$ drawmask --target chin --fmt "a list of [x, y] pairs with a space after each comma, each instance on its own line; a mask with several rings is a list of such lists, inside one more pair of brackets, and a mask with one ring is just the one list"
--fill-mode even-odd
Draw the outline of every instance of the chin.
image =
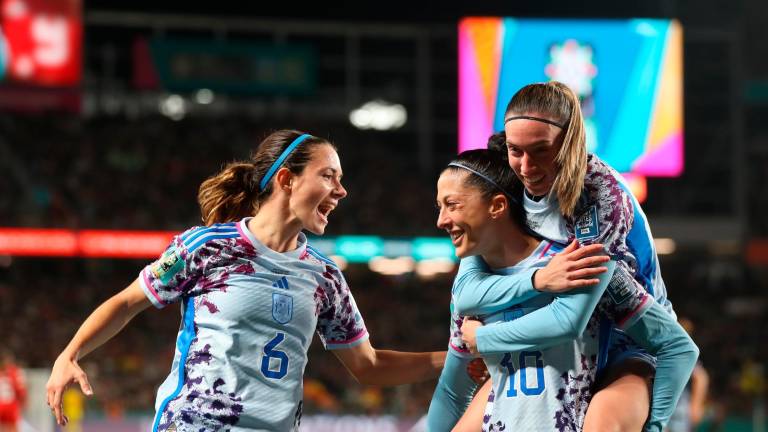
[[305, 226], [304, 229], [314, 234], [319, 236], [324, 234], [327, 224], [314, 224], [310, 226]]
[[472, 250], [468, 248], [462, 247], [455, 249], [455, 254], [459, 259], [463, 259], [471, 256], [478, 255], [478, 253], [477, 253]]

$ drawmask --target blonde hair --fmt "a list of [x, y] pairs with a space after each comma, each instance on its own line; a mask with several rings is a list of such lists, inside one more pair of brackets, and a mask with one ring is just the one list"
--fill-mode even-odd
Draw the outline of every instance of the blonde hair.
[[[248, 161], [237, 161], [229, 163], [218, 173], [205, 180], [199, 187], [198, 198], [203, 223], [208, 226], [218, 223], [238, 221], [245, 217], [252, 216], [258, 212], [261, 205], [273, 192], [272, 181], [268, 182], [262, 191], [259, 185], [260, 181], [286, 148], [297, 138], [305, 133], [294, 130], [278, 130], [265, 138], [259, 145]], [[280, 166], [287, 168], [294, 174], [300, 174], [311, 159], [311, 153], [314, 147], [323, 144], [334, 146], [325, 139], [310, 136], [294, 149]]]
[[555, 160], [557, 167], [557, 174], [549, 194], [557, 197], [561, 214], [568, 217], [572, 217], [583, 188], [587, 165], [586, 136], [582, 113], [578, 97], [566, 84], [555, 81], [544, 83], [536, 83], [525, 86], [514, 95], [508, 105], [505, 114], [505, 118], [512, 114], [535, 114], [551, 118], [564, 126], [562, 143]]

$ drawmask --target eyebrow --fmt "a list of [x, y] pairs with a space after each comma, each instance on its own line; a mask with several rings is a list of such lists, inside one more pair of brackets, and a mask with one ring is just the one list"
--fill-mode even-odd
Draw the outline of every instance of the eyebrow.
[[[526, 145], [531, 149], [537, 149], [543, 147], [547, 147], [552, 146], [553, 142], [546, 140], [542, 140]], [[510, 142], [506, 142], [507, 147], [508, 146], [513, 146], [518, 147], [521, 145], [514, 143]]]
[[332, 167], [327, 167], [323, 170], [331, 170], [334, 174], [338, 174], [341, 178], [343, 176], [343, 172]]

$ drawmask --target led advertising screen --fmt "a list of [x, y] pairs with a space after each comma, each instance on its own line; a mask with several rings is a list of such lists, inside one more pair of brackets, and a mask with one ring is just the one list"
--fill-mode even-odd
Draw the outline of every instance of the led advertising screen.
[[69, 87], [78, 85], [81, 78], [82, 35], [81, 6], [80, 0], [0, 0], [0, 78], [5, 82], [11, 82], [49, 87]]
[[493, 132], [503, 130], [504, 111], [513, 94], [526, 84], [554, 80], [564, 82], [578, 94], [584, 113], [589, 151], [596, 154], [619, 171], [635, 179], [642, 179], [646, 176], [663, 177], [679, 176], [683, 169], [682, 29], [678, 21], [659, 19], [594, 20], [521, 19], [512, 18], [464, 18], [459, 25], [459, 151], [485, 147], [487, 139]]

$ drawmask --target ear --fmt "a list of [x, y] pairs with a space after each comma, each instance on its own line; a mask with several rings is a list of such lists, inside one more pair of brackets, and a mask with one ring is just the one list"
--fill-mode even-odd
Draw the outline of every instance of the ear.
[[276, 188], [282, 190], [286, 191], [290, 191], [292, 187], [293, 177], [294, 177], [290, 170], [284, 167], [281, 167], [274, 176], [276, 183]]
[[502, 194], [495, 194], [491, 199], [489, 211], [492, 219], [497, 219], [502, 216], [507, 211], [509, 206], [507, 198]]

